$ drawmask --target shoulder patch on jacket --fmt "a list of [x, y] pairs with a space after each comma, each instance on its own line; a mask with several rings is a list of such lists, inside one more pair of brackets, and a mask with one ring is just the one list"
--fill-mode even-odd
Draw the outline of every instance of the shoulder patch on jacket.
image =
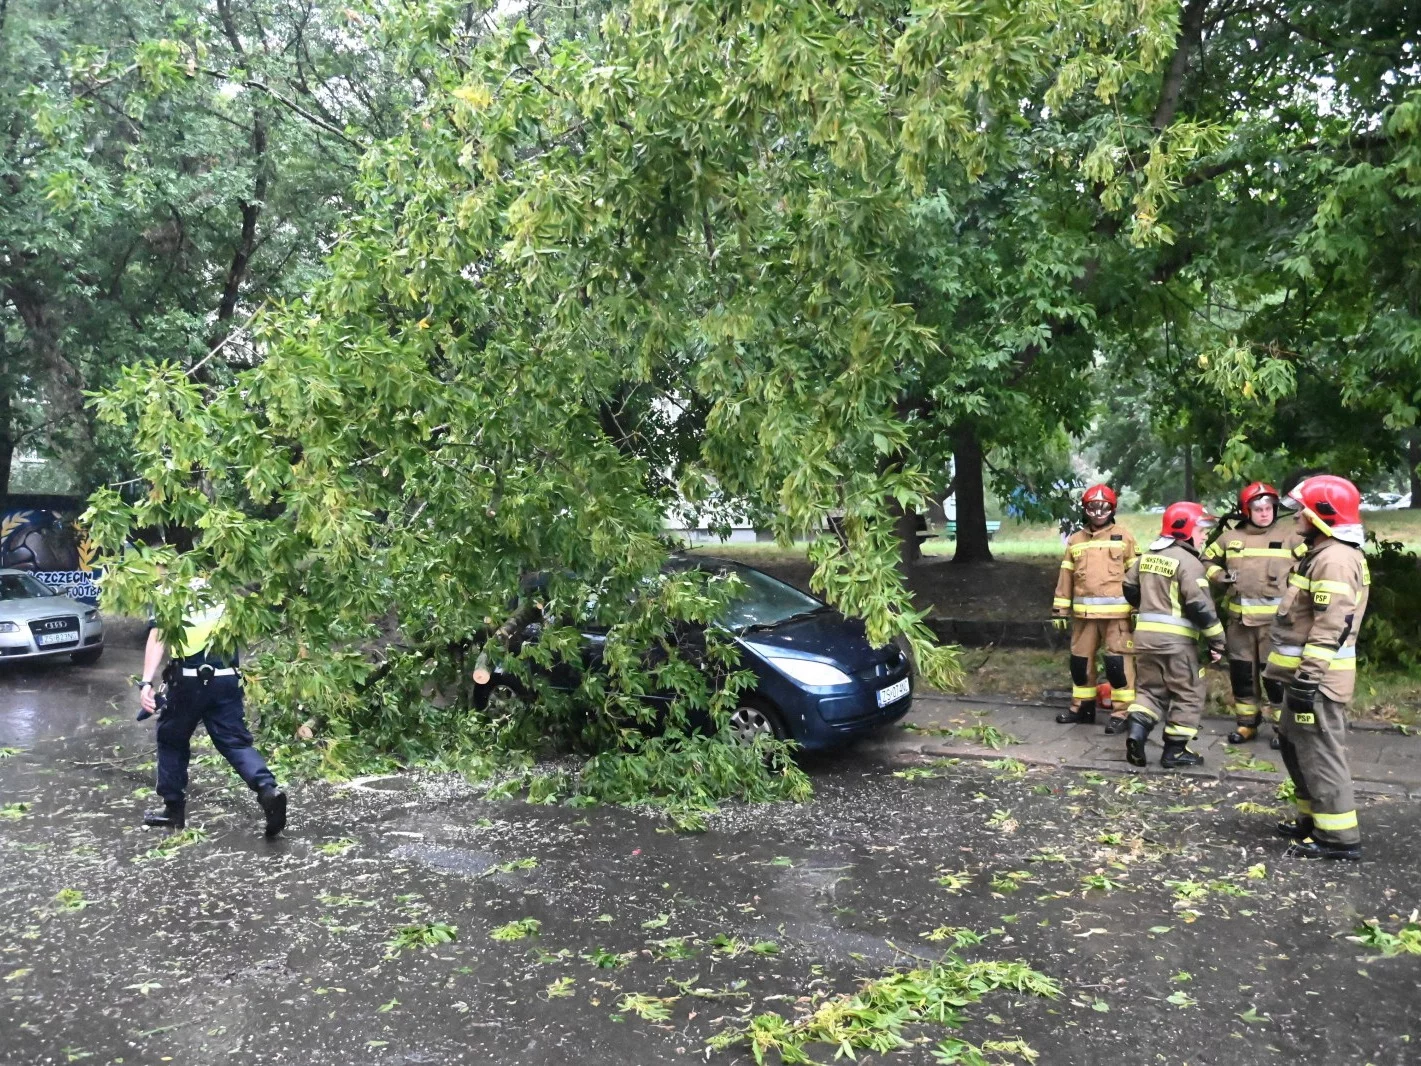
[[1160, 555], [1148, 554], [1141, 556], [1138, 569], [1143, 573], [1149, 573], [1172, 578], [1178, 570], [1179, 562], [1175, 559]]

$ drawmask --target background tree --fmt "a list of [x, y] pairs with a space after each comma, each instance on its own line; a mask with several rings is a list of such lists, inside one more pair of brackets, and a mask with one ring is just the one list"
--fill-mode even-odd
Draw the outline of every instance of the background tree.
[[53, 456], [68, 467], [83, 492], [130, 469], [122, 440], [106, 437], [83, 407], [83, 391], [111, 385], [120, 367], [161, 358], [195, 366], [221, 345], [220, 358], [204, 363], [205, 376], [225, 380], [225, 366], [250, 364], [257, 354], [239, 327], [263, 301], [291, 298], [308, 289], [347, 209], [364, 142], [395, 132], [404, 94], [383, 54], [366, 48], [357, 33], [364, 17], [347, 6], [268, 0], [136, 4], [128, 0], [12, 0], [0, 8], [0, 385], [0, 494], [6, 489], [12, 457], [21, 448]]

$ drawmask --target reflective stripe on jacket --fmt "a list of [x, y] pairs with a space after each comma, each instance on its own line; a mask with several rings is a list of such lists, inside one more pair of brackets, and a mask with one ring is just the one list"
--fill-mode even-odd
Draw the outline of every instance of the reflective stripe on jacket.
[[1223, 609], [1230, 622], [1250, 627], [1269, 625], [1273, 621], [1285, 591], [1287, 578], [1307, 550], [1302, 537], [1290, 528], [1284, 529], [1276, 522], [1265, 530], [1248, 522], [1226, 531], [1205, 550], [1206, 575], [1215, 582], [1229, 572], [1234, 575], [1235, 581], [1228, 586]]
[[1210, 594], [1203, 564], [1190, 546], [1172, 538], [1162, 538], [1151, 545], [1129, 570], [1123, 584], [1125, 594], [1139, 606], [1134, 641], [1137, 652], [1164, 651], [1195, 643], [1201, 635], [1221, 654], [1224, 648], [1223, 629]]
[[1366, 559], [1360, 549], [1330, 537], [1320, 537], [1290, 578], [1272, 631], [1267, 676], [1306, 688], [1317, 688], [1328, 698], [1341, 703], [1349, 702], [1354, 694], [1356, 673], [1356, 642], [1368, 602], [1370, 577]]
[[1126, 618], [1132, 610], [1123, 594], [1122, 583], [1126, 571], [1139, 552], [1132, 534], [1122, 526], [1113, 523], [1098, 531], [1080, 529], [1068, 539], [1061, 563], [1052, 608], [1052, 615], [1057, 617], [1100, 618]]

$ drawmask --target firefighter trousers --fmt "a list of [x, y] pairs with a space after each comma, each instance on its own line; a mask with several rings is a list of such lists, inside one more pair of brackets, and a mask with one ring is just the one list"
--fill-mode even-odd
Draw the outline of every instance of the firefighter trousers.
[[1165, 722], [1164, 735], [1168, 739], [1189, 741], [1198, 734], [1200, 718], [1204, 709], [1206, 692], [1203, 668], [1199, 665], [1197, 648], [1191, 644], [1166, 651], [1136, 652], [1136, 680], [1137, 690], [1134, 702], [1128, 708], [1130, 715], [1140, 717], [1153, 725]]
[[1094, 709], [1097, 680], [1096, 654], [1103, 649], [1106, 678], [1112, 687], [1113, 713], [1121, 717], [1135, 698], [1135, 668], [1131, 625], [1129, 618], [1092, 619], [1088, 618], [1072, 618], [1070, 647], [1070, 666], [1072, 681], [1071, 711], [1077, 712], [1087, 703]]
[[1312, 818], [1315, 839], [1338, 844], [1356, 844], [1360, 840], [1353, 788], [1345, 742], [1348, 704], [1336, 702], [1318, 693], [1312, 712], [1295, 712], [1288, 707], [1281, 715], [1282, 756], [1294, 784], [1299, 815]]
[[1269, 707], [1262, 684], [1262, 676], [1270, 650], [1270, 626], [1246, 626], [1234, 621], [1228, 626], [1226, 634], [1226, 654], [1228, 659], [1236, 727], [1252, 729], [1255, 735], [1266, 712], [1272, 721], [1277, 722], [1277, 709]]

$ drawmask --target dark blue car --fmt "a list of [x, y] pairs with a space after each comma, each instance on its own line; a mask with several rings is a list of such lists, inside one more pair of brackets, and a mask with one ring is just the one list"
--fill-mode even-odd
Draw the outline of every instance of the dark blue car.
[[[741, 695], [729, 724], [744, 741], [763, 735], [796, 741], [804, 751], [820, 751], [836, 747], [903, 717], [910, 710], [913, 684], [909, 662], [897, 646], [871, 647], [861, 621], [846, 619], [828, 605], [759, 570], [737, 562], [698, 556], [675, 556], [666, 564], [667, 571], [694, 569], [737, 575], [744, 589], [716, 625], [733, 635], [740, 650], [740, 667], [754, 672], [755, 686]], [[591, 627], [583, 631], [583, 670], [599, 670], [606, 633]], [[498, 670], [476, 686], [475, 706], [484, 707], [491, 689], [501, 686], [521, 692], [518, 680]], [[570, 690], [578, 687], [578, 673], [559, 664], [548, 673], [554, 687]], [[540, 638], [541, 621], [522, 622], [516, 644]], [[668, 700], [670, 695], [654, 694], [644, 698], [654, 706]], [[693, 645], [701, 642], [694, 632], [682, 635]], [[710, 722], [693, 720], [693, 724], [704, 727]]]
[[703, 569], [735, 573], [746, 587], [720, 625], [734, 633], [741, 650], [741, 666], [754, 672], [757, 682], [753, 692], [745, 693], [731, 717], [731, 725], [744, 740], [763, 733], [797, 741], [804, 750], [815, 751], [836, 747], [903, 717], [911, 707], [912, 679], [907, 657], [894, 645], [872, 648], [860, 621], [847, 619], [823, 602], [755, 568], [725, 560], [704, 558], [686, 561]]

